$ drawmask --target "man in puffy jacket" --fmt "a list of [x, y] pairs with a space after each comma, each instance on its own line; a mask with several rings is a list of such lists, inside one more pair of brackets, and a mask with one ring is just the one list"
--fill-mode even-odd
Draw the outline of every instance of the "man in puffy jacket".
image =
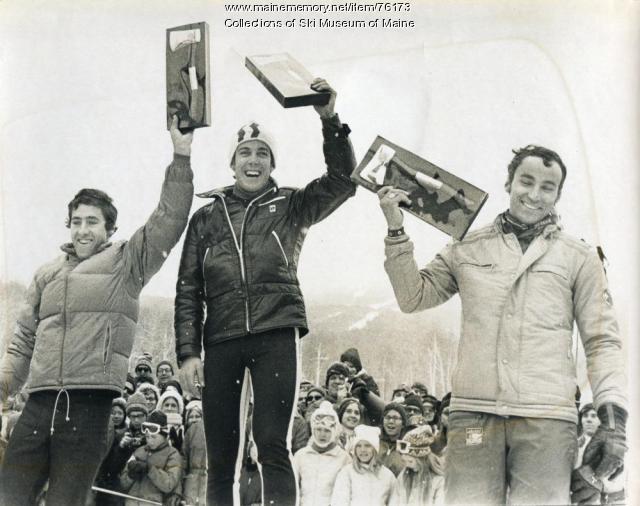
[[[411, 242], [402, 227], [403, 216], [398, 203], [410, 203], [405, 191], [387, 186], [379, 191], [380, 204], [388, 224], [385, 267], [401, 309], [409, 313], [439, 305], [459, 292], [462, 305], [462, 325], [456, 371], [453, 378], [448, 431], [446, 486], [446, 504], [505, 504], [507, 495], [513, 504], [568, 504], [575, 450], [577, 414], [575, 409], [576, 373], [571, 350], [574, 320], [584, 345], [593, 398], [603, 425], [586, 463], [601, 477], [613, 474], [621, 465], [625, 450], [626, 384], [621, 341], [604, 271], [596, 250], [560, 231], [555, 209], [566, 175], [566, 167], [556, 152], [532, 144], [517, 151], [508, 168], [506, 189], [510, 197], [509, 209], [498, 216], [495, 222], [446, 247], [424, 269], [417, 269]], [[599, 497], [588, 472], [580, 474], [574, 486], [585, 494], [572, 499], [577, 503], [592, 494]]]
[[[297, 278], [298, 257], [308, 228], [328, 216], [355, 193], [355, 186], [349, 179], [355, 163], [346, 125], [342, 124], [334, 111], [335, 91], [321, 78], [311, 84], [313, 90], [331, 92], [329, 104], [315, 107], [322, 120], [326, 173], [301, 189], [279, 187], [270, 176], [278, 160], [274, 141], [262, 125], [252, 123], [240, 129], [234, 137], [230, 160], [236, 183], [232, 186], [202, 194], [214, 200], [194, 214], [188, 227], [180, 267], [175, 305], [176, 352], [186, 389], [195, 389], [196, 382], [203, 387], [203, 408], [209, 464], [208, 501], [213, 504], [233, 504], [234, 476], [241, 463], [244, 431], [240, 418], [241, 396], [245, 366], [250, 370], [255, 401], [253, 432], [262, 468], [264, 504], [293, 505], [296, 499], [296, 486], [290, 459], [290, 426], [296, 401], [298, 357], [298, 338], [308, 333], [304, 302]], [[205, 351], [204, 372], [200, 356]]]
[[62, 246], [64, 254], [39, 269], [27, 292], [26, 302], [18, 318], [16, 329], [0, 369], [0, 402], [19, 389], [26, 380], [30, 396], [10, 441], [0, 475], [0, 504], [13, 505], [31, 504], [48, 478], [47, 504], [58, 505], [83, 504], [102, 460], [107, 452], [107, 437], [112, 399], [120, 395], [124, 387], [139, 309], [138, 298], [143, 287], [160, 268], [172, 247], [177, 243], [187, 223], [193, 192], [190, 156], [192, 133], [180, 133], [175, 117], [170, 130], [175, 156], [166, 170], [159, 204], [146, 223], [126, 241], [108, 242], [116, 230], [117, 211], [108, 195], [98, 190], [82, 189], [68, 205], [68, 214], [71, 242]]

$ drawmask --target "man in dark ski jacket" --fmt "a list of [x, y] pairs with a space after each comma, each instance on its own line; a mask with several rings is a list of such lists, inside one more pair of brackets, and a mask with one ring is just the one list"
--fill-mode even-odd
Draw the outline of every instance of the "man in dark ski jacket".
[[[322, 119], [326, 173], [301, 189], [279, 187], [270, 176], [276, 162], [275, 142], [261, 124], [252, 123], [241, 128], [234, 138], [231, 165], [236, 181], [234, 185], [200, 195], [214, 200], [194, 214], [188, 227], [179, 273], [175, 306], [176, 353], [187, 390], [206, 385], [202, 393], [208, 457], [208, 501], [213, 504], [233, 504], [234, 475], [241, 461], [243, 426], [240, 413], [245, 366], [250, 371], [255, 401], [253, 432], [263, 473], [265, 504], [295, 504], [296, 486], [290, 460], [290, 431], [296, 400], [298, 360], [298, 339], [308, 332], [304, 303], [297, 277], [298, 259], [308, 228], [328, 216], [355, 193], [355, 186], [349, 179], [355, 163], [347, 125], [343, 125], [334, 111], [336, 93], [323, 79], [315, 79], [311, 89], [331, 92], [329, 104], [314, 107]], [[200, 357], [203, 347], [205, 352], [204, 371]]]

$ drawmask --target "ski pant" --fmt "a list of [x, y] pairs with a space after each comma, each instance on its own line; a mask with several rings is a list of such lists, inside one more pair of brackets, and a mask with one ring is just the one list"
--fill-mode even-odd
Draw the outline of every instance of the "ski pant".
[[250, 374], [254, 402], [252, 424], [253, 437], [256, 444], [263, 482], [263, 504], [273, 506], [287, 506], [296, 504], [297, 486], [292, 466], [291, 447], [291, 435], [298, 383], [298, 329], [284, 328], [245, 336], [207, 346], [205, 350], [204, 368], [205, 384], [203, 391], [203, 415], [207, 445], [208, 473], [207, 504], [219, 506], [239, 505], [239, 481], [246, 439], [246, 414], [242, 412], [249, 394], [243, 386], [246, 367]]

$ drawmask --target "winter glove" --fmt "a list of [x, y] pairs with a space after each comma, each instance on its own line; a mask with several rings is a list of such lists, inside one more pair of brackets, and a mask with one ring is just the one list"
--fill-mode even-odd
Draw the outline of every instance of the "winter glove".
[[363, 397], [369, 392], [368, 388], [364, 380], [358, 377], [355, 377], [350, 381], [351, 385], [351, 394], [362, 402]]
[[601, 495], [604, 487], [602, 480], [597, 477], [592, 469], [589, 465], [584, 465], [573, 471], [571, 482], [571, 500], [572, 504], [600, 504]]
[[148, 466], [147, 462], [136, 460], [131, 460], [127, 465], [127, 472], [129, 477], [134, 480], [138, 480], [142, 478], [147, 474], [148, 470]]
[[626, 440], [626, 431], [627, 411], [614, 404], [605, 404], [600, 406], [597, 413], [601, 423], [584, 452], [582, 464], [590, 466], [594, 471], [596, 476], [601, 479], [615, 477], [622, 469], [625, 453], [627, 449]]

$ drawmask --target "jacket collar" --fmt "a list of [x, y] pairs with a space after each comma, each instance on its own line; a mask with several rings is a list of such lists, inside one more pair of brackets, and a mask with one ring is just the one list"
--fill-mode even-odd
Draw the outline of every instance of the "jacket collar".
[[[80, 260], [77, 256], [73, 243], [65, 243], [60, 246], [60, 248], [63, 252], [68, 255], [69, 258]], [[112, 245], [112, 243], [108, 241], [104, 243], [96, 250], [92, 256], [97, 254], [103, 251]]]
[[[196, 194], [197, 197], [204, 198], [228, 198], [233, 195], [234, 185], [230, 185], [225, 187], [221, 187], [204, 192]], [[279, 189], [278, 184], [274, 178], [270, 177], [266, 186], [260, 196], [264, 196], [266, 192], [266, 194], [272, 194], [271, 189], [275, 194]]]

